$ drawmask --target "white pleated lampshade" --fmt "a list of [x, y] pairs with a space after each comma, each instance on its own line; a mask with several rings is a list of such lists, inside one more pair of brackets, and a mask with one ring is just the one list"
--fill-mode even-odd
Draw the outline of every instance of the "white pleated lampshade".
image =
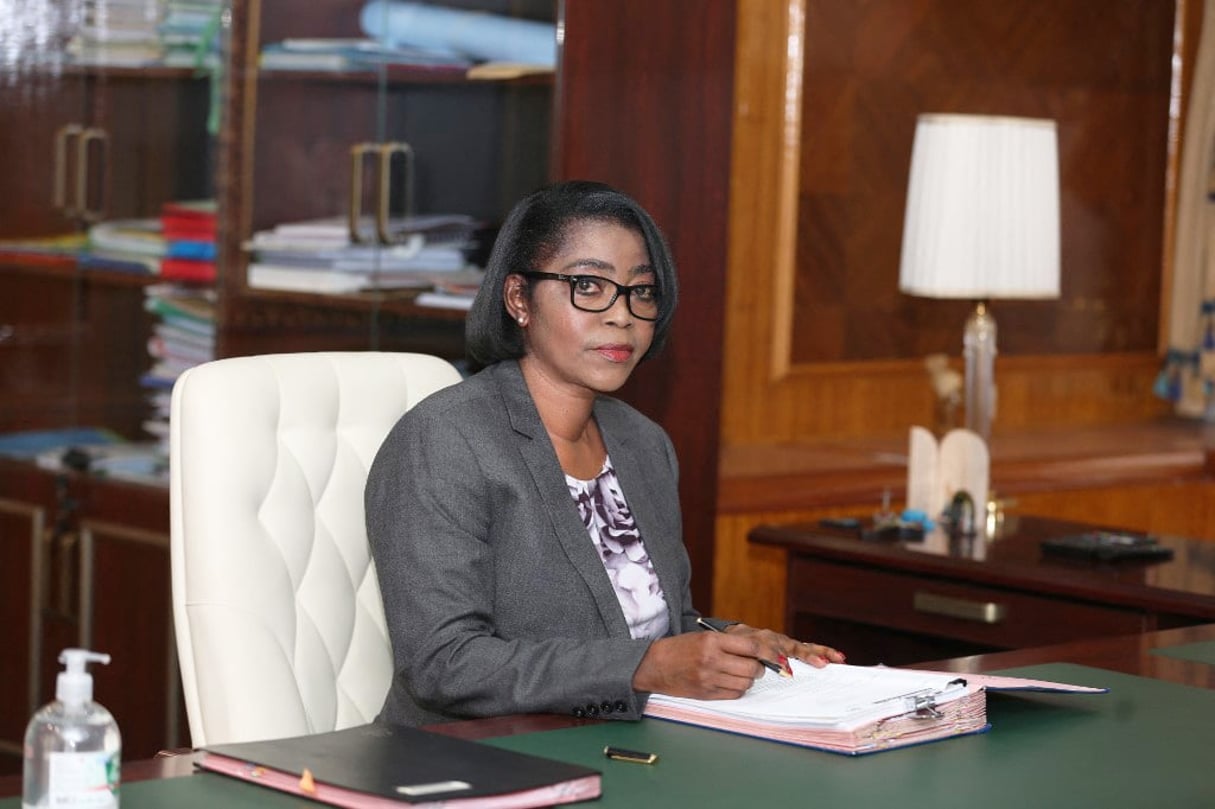
[[1058, 155], [1056, 125], [1053, 120], [996, 116], [925, 114], [917, 119], [905, 213], [899, 288], [907, 294], [937, 298], [1051, 298], [1059, 296], [1060, 256]]

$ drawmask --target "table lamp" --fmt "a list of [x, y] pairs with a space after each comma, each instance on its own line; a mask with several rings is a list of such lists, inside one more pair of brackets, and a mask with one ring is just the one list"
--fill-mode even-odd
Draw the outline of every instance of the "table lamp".
[[957, 114], [923, 114], [917, 119], [906, 204], [899, 280], [901, 292], [921, 297], [975, 300], [976, 306], [966, 322], [963, 342], [965, 363], [965, 426], [988, 441], [996, 405], [994, 362], [996, 352], [996, 325], [988, 301], [998, 298], [1035, 299], [1058, 298], [1060, 291], [1059, 187], [1056, 124], [1053, 120]]

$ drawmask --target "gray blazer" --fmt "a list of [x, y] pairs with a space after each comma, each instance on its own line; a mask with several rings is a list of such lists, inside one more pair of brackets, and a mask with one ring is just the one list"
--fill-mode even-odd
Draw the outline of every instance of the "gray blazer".
[[[395, 677], [379, 719], [413, 726], [447, 719], [534, 712], [587, 714], [613, 718], [638, 718], [648, 695], [632, 690], [631, 679], [650, 641], [632, 639], [613, 587], [571, 497], [555, 453], [516, 362], [503, 361], [419, 403], [402, 417], [383, 443], [370, 470], [365, 497], [368, 533], [379, 579], [394, 653]], [[676, 458], [669, 438], [658, 425], [617, 399], [599, 397], [593, 412], [666, 598], [672, 633], [694, 629], [697, 615], [690, 598], [690, 565], [682, 539]]]

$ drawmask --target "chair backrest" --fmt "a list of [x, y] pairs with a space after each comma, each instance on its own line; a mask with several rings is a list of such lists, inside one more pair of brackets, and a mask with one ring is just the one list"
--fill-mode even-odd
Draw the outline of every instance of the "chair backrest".
[[170, 469], [172, 599], [178, 656], [192, 741], [195, 746], [300, 735], [343, 728], [371, 721], [382, 706], [392, 675], [392, 659], [381, 599], [365, 531], [363, 492], [368, 469], [387, 432], [404, 412], [426, 396], [459, 380], [458, 371], [446, 361], [419, 353], [317, 352], [222, 359], [192, 368], [179, 377], [172, 394]]

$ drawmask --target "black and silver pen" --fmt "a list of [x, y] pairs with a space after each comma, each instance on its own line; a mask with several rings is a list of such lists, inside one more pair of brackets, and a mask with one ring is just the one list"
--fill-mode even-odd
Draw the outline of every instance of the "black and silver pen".
[[[779, 664], [761, 657], [757, 657], [758, 662], [766, 668], [783, 677], [792, 677], [792, 671], [787, 666], [783, 667]], [[706, 621], [702, 617], [698, 617], [695, 622], [703, 629], [714, 632], [724, 633], [726, 631]]]

